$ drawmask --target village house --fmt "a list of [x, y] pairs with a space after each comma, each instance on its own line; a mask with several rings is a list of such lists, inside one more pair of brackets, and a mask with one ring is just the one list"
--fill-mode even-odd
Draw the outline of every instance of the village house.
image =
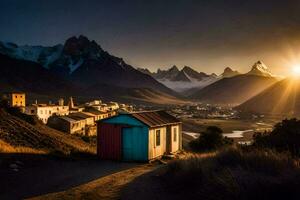
[[94, 117], [95, 121], [96, 121], [110, 117], [116, 115], [116, 112], [114, 111], [109, 112], [101, 111], [97, 110], [93, 108], [86, 108], [83, 113], [90, 115], [92, 115]]
[[10, 93], [5, 93], [2, 98], [6, 100], [7, 100], [9, 106], [14, 107], [25, 107], [26, 105], [26, 94], [21, 92], [8, 92]]
[[50, 118], [49, 119], [47, 125], [58, 130], [68, 133], [73, 134], [84, 135], [89, 136], [96, 135], [97, 129], [93, 115], [86, 113], [79, 112], [75, 113], [72, 113], [67, 116], [54, 116]]
[[159, 158], [164, 155], [174, 153], [182, 149], [182, 143], [181, 122], [176, 118], [164, 111], [150, 111], [148, 112], [141, 112], [125, 114], [120, 114], [116, 116], [99, 121], [98, 120], [97, 137], [97, 154], [102, 159], [122, 160], [129, 161], [147, 161]]
[[61, 99], [58, 101], [58, 105], [52, 104], [38, 104], [37, 102], [34, 104], [25, 107], [25, 114], [38, 116], [37, 117], [44, 123], [47, 124], [49, 117], [53, 116], [54, 115], [61, 116], [65, 116], [69, 114], [69, 108], [68, 106], [64, 106], [64, 101], [65, 100]]

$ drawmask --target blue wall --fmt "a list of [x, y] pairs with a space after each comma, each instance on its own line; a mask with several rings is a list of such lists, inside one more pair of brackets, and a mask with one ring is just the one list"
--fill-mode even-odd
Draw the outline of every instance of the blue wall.
[[124, 128], [122, 132], [122, 153], [123, 159], [128, 161], [132, 160], [139, 161], [147, 161], [148, 159], [148, 130], [147, 128], [139, 127], [132, 127], [130, 128]]

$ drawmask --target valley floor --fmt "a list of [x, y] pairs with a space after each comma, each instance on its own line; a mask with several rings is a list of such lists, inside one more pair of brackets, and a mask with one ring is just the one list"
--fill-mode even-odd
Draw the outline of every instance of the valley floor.
[[[247, 131], [244, 133], [242, 138], [234, 138], [235, 141], [247, 141], [251, 140], [254, 133], [255, 132], [263, 132], [263, 131], [272, 129], [273, 125], [279, 121], [275, 119], [267, 119], [253, 120], [231, 119], [206, 119], [188, 118], [184, 118], [186, 119], [181, 119], [183, 122], [183, 131], [191, 132], [196, 133], [200, 133], [204, 131], [208, 126], [215, 126], [220, 127], [223, 131], [223, 133], [229, 134], [234, 132], [235, 131]], [[194, 138], [188, 136], [184, 136], [184, 141], [188, 142], [189, 141]]]

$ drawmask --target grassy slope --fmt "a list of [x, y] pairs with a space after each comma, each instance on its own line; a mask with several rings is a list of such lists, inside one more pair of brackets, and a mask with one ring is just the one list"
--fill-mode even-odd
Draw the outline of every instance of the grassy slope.
[[66, 134], [50, 128], [42, 124], [32, 125], [14, 116], [13, 116], [2, 110], [0, 110], [0, 143], [1, 141], [0, 150], [2, 152], [22, 152], [22, 148], [27, 154], [32, 148], [32, 153], [39, 152], [43, 152], [48, 153], [57, 151], [66, 154], [79, 151], [82, 152], [95, 152], [94, 148], [80, 139], [74, 136], [71, 136]]

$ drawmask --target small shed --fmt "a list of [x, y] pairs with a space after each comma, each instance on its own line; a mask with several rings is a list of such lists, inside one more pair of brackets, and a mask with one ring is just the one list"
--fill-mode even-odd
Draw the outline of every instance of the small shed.
[[97, 152], [100, 158], [105, 159], [133, 161], [148, 161], [160, 157], [165, 154], [175, 153], [182, 148], [181, 122], [176, 118], [164, 111], [149, 111], [145, 112], [141, 112], [126, 114], [120, 114], [116, 116], [99, 121], [98, 122], [97, 141], [98, 139]]

